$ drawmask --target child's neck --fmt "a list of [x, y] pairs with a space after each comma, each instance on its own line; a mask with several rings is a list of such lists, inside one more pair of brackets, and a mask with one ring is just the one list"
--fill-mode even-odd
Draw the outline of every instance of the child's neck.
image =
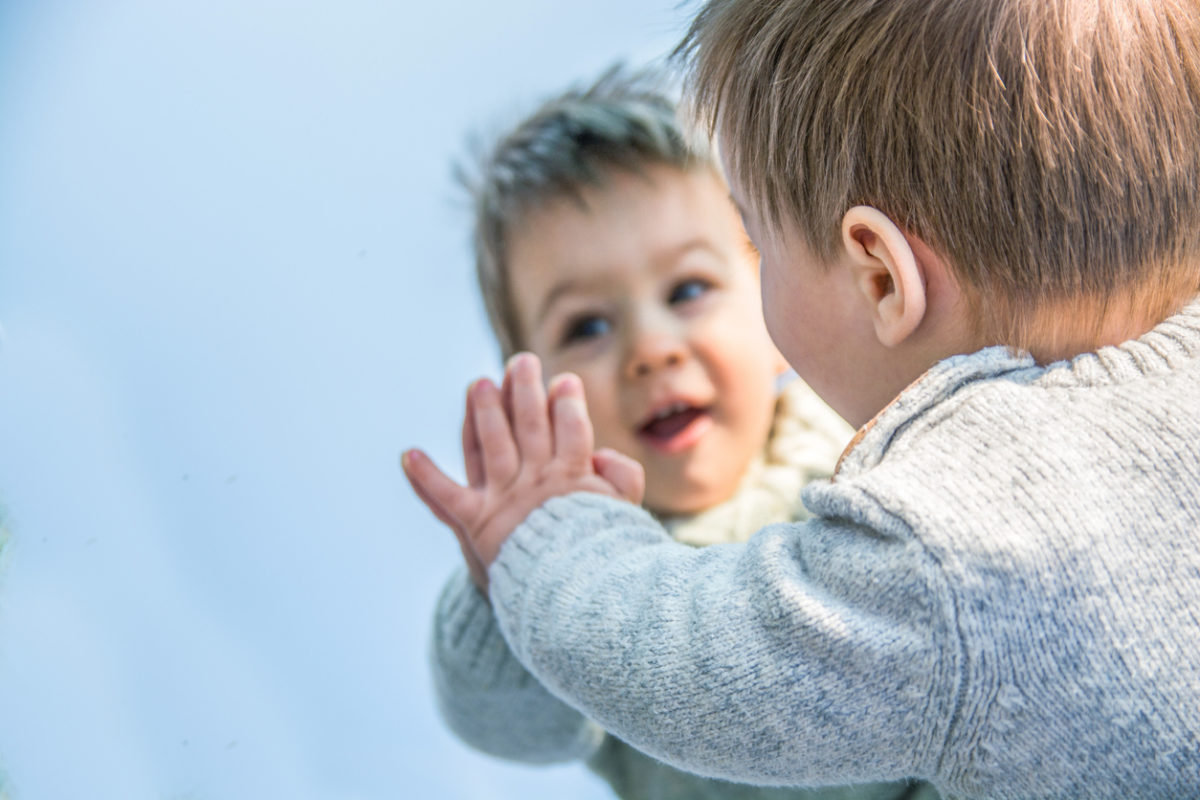
[[1028, 350], [1040, 365], [1068, 359], [1106, 346], [1117, 345], [1144, 335], [1165, 319], [1175, 313], [1193, 298], [1195, 292], [1184, 292], [1184, 296], [1166, 297], [1150, 297], [1147, 292], [1141, 291], [1110, 298], [1105, 303], [1081, 298], [1048, 304], [1040, 309], [1031, 328], [1033, 334], [1023, 349]]

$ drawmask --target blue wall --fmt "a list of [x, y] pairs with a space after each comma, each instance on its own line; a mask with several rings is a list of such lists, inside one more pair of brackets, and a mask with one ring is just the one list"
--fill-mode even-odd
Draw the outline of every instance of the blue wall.
[[470, 280], [466, 219], [449, 174], [469, 130], [502, 124], [552, 89], [595, 74], [619, 55], [641, 63], [669, 50], [687, 23], [675, 0], [519, 0], [428, 3], [301, 0], [65, 0], [0, 5], [0, 499], [11, 535], [0, 561], [0, 797], [14, 798], [600, 798], [608, 793], [580, 767], [537, 770], [495, 763], [464, 748], [441, 728], [432, 706], [424, 657], [436, 589], [458, 559], [453, 539], [412, 498], [396, 466], [399, 450], [417, 443], [454, 468], [461, 393], [471, 377], [498, 371]]

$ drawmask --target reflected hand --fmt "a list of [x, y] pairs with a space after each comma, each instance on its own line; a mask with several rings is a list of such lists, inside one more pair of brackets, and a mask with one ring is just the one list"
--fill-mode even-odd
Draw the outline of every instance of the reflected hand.
[[531, 354], [519, 354], [510, 361], [501, 390], [486, 378], [476, 382], [469, 390], [463, 428], [463, 446], [468, 485], [464, 487], [445, 475], [422, 451], [410, 450], [402, 456], [403, 470], [417, 495], [441, 521], [455, 532], [473, 580], [486, 591], [486, 571], [513, 530], [534, 510], [550, 498], [586, 490], [640, 504], [645, 480], [640, 464], [612, 450], [593, 451], [593, 431], [587, 413], [582, 384], [576, 375], [557, 375], [544, 390], [539, 360]]

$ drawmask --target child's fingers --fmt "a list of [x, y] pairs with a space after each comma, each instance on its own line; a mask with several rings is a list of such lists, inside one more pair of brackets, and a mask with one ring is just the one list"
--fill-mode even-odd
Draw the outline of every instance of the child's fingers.
[[645, 483], [644, 467], [637, 461], [617, 451], [604, 447], [593, 454], [592, 461], [595, 472], [614, 487], [623, 499], [640, 506], [644, 495]]
[[523, 463], [543, 463], [549, 459], [553, 450], [551, 429], [548, 414], [546, 393], [542, 383], [541, 366], [536, 356], [525, 352], [514, 357], [510, 363], [506, 383], [510, 389], [511, 406], [509, 412], [515, 438]]
[[472, 399], [473, 394], [470, 387], [467, 392], [462, 431], [462, 444], [464, 463], [467, 480], [470, 487], [477, 489], [483, 486], [484, 476], [482, 457], [482, 452], [474, 422], [474, 405]]
[[567, 373], [555, 377], [550, 386], [550, 403], [553, 427], [553, 444], [555, 457], [564, 460], [575, 472], [586, 473], [592, 470], [593, 430], [587, 412], [582, 384], [577, 376]]
[[481, 450], [484, 479], [488, 482], [503, 486], [508, 485], [516, 475], [521, 464], [509, 421], [503, 410], [500, 391], [490, 380], [482, 379], [472, 387], [472, 403], [474, 407], [474, 423]]
[[421, 451], [411, 450], [402, 454], [401, 461], [403, 471], [417, 496], [439, 520], [458, 533], [465, 519], [469, 519], [473, 508], [471, 491], [460, 486], [447, 476]]
[[460, 522], [451, 515], [423, 488], [421, 484], [410, 478], [410, 485], [415, 493], [437, 519], [457, 534], [461, 526]]
[[[472, 581], [486, 595], [488, 585], [487, 572], [466, 533], [463, 522], [448, 511], [437, 498], [450, 491], [449, 486], [441, 484], [442, 479], [459, 492], [467, 492], [447, 477], [422, 452], [413, 450], [402, 453], [401, 462], [403, 470], [417, 496], [441, 522], [451, 529], [455, 535]], [[440, 487], [431, 490], [426, 487]]]
[[512, 395], [513, 391], [512, 380], [512, 365], [517, 356], [515, 355], [506, 362], [505, 369], [500, 389], [501, 403], [504, 413], [511, 423], [513, 416], [513, 406]]

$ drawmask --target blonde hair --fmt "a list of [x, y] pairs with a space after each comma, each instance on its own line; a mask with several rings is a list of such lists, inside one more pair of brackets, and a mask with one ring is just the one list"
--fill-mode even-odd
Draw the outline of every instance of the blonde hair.
[[716, 162], [704, 140], [679, 124], [675, 102], [667, 95], [665, 72], [650, 70], [632, 72], [617, 64], [589, 86], [572, 88], [548, 100], [477, 156], [474, 172], [460, 167], [457, 175], [472, 199], [474, 218], [473, 240], [477, 281], [488, 319], [504, 359], [526, 345], [512, 301], [507, 244], [511, 232], [529, 213], [545, 203], [565, 197], [581, 200], [581, 188], [602, 185], [617, 170], [640, 172], [650, 165], [672, 166], [679, 169], [716, 168]]
[[1139, 312], [1164, 317], [1200, 289], [1200, 10], [1188, 0], [710, 0], [697, 16], [677, 53], [690, 63], [689, 95], [711, 130], [722, 132], [731, 175], [769, 227], [789, 226], [826, 262], [837, 250], [843, 213], [858, 203], [874, 206], [946, 257], [973, 306], [980, 336], [1023, 348], [1054, 307], [1103, 312], [1114, 296], [1136, 297]]

